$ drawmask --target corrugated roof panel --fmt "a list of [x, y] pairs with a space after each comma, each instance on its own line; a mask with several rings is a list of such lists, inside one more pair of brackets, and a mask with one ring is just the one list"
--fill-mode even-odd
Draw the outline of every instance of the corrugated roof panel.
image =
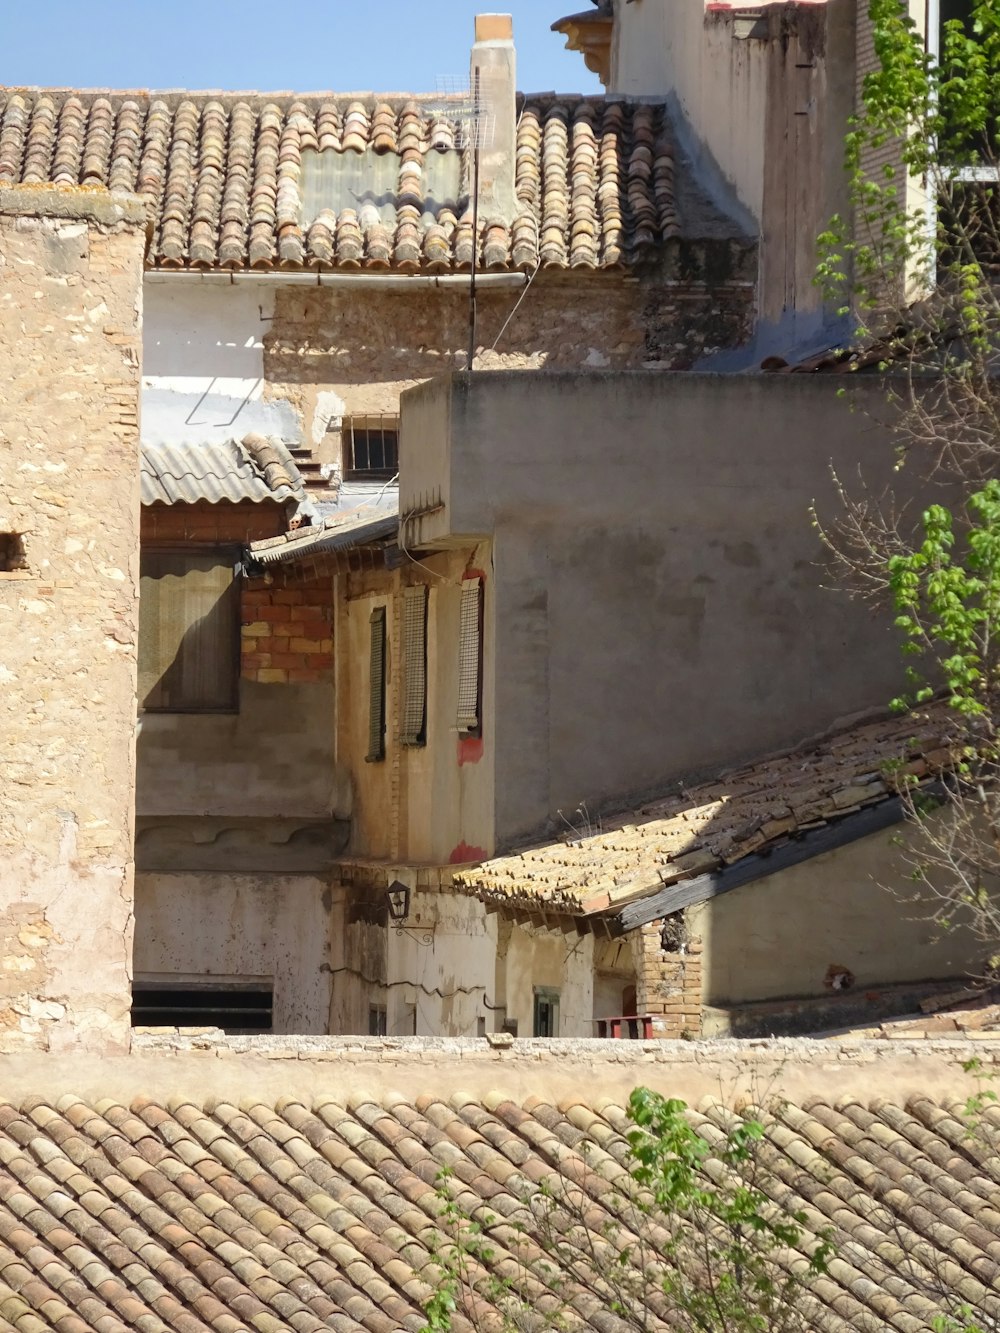
[[143, 444], [141, 458], [141, 501], [143, 505], [228, 501], [233, 503], [270, 501], [281, 503], [297, 495], [288, 485], [279, 485], [272, 490], [242, 447], [233, 441], [192, 444]]

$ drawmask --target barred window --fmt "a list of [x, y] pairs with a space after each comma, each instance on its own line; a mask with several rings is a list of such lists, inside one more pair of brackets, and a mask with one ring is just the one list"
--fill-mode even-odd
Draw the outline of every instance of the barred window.
[[400, 740], [404, 746], [423, 746], [426, 742], [426, 705], [427, 687], [426, 636], [428, 589], [424, 584], [405, 588], [403, 593], [402, 652], [402, 713], [400, 725]]
[[231, 712], [238, 708], [239, 648], [239, 585], [234, 573], [238, 554], [234, 549], [198, 553], [181, 550], [147, 550], [141, 554], [140, 579], [138, 687], [140, 706], [149, 711], [180, 712]]
[[397, 416], [369, 416], [345, 418], [342, 429], [343, 456], [342, 468], [344, 480], [391, 480], [398, 474], [399, 458], [399, 422]]
[[369, 710], [369, 741], [367, 762], [377, 762], [385, 759], [386, 689], [386, 607], [380, 606], [372, 610], [370, 618]]
[[463, 579], [461, 597], [459, 660], [459, 685], [457, 723], [459, 731], [472, 735], [480, 735], [482, 730], [481, 705], [482, 685], [483, 605], [483, 588], [481, 579]]

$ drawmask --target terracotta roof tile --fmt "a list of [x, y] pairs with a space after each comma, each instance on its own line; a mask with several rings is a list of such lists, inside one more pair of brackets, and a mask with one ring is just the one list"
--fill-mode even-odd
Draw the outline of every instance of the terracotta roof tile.
[[731, 864], [754, 853], [762, 852], [807, 829], [837, 820], [893, 797], [892, 763], [903, 762], [906, 770], [922, 780], [940, 771], [950, 758], [942, 740], [946, 711], [936, 706], [919, 720], [907, 716], [872, 722], [769, 760], [733, 771], [714, 781], [695, 785], [625, 813], [600, 820], [596, 831], [584, 813], [576, 815], [582, 825], [555, 841], [530, 847], [454, 874], [456, 886], [488, 902], [578, 914], [611, 911], [667, 885]]
[[[423, 179], [431, 154], [456, 148], [460, 126], [426, 100], [222, 93], [161, 93], [0, 88], [0, 182], [104, 185], [116, 190], [137, 191], [148, 199], [152, 229], [151, 267], [194, 270], [349, 269], [443, 272], [469, 269], [474, 248], [467, 202], [433, 204], [425, 198]], [[661, 106], [628, 104], [591, 97], [520, 97], [514, 168], [518, 213], [513, 219], [480, 218], [479, 265], [487, 271], [549, 267], [595, 270], [640, 262], [683, 232], [674, 185], [676, 158], [668, 112]], [[302, 153], [308, 151], [393, 155], [399, 162], [391, 207], [321, 208], [313, 218], [304, 214]]]

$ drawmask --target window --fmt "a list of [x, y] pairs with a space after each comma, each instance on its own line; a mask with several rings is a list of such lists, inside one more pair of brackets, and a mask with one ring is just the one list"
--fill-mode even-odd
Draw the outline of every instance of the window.
[[402, 712], [400, 727], [400, 741], [405, 746], [423, 746], [426, 742], [426, 634], [428, 590], [424, 584], [403, 589], [402, 659], [403, 675]]
[[398, 418], [394, 416], [345, 418], [342, 430], [343, 456], [342, 467], [344, 480], [391, 480], [398, 474], [399, 440]]
[[139, 704], [148, 711], [183, 712], [233, 712], [238, 707], [239, 645], [239, 586], [235, 577], [236, 551], [191, 552], [193, 551], [143, 551], [140, 566], [139, 664]]
[[208, 983], [160, 980], [136, 980], [133, 986], [131, 1026], [217, 1027], [229, 1034], [254, 1035], [273, 1032], [273, 984], [269, 981], [215, 981]]
[[385, 757], [386, 695], [386, 607], [380, 606], [372, 610], [370, 618], [369, 706], [369, 740], [367, 762], [383, 761]]
[[470, 735], [482, 735], [481, 706], [482, 684], [483, 602], [483, 587], [481, 578], [463, 580], [461, 595], [459, 661], [459, 688], [457, 724], [460, 731]]
[[534, 999], [533, 1036], [538, 1037], [557, 1037], [559, 1033], [559, 991], [552, 989], [535, 987]]
[[10, 572], [21, 571], [27, 569], [27, 563], [22, 534], [11, 532], [0, 532], [0, 572]]
[[387, 1010], [385, 1005], [369, 1005], [369, 1035], [376, 1036], [387, 1036]]

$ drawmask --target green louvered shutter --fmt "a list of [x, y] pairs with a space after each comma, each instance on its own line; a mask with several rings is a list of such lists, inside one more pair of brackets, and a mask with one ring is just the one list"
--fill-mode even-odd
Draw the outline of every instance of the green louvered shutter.
[[426, 634], [428, 590], [424, 584], [405, 588], [403, 592], [402, 654], [403, 680], [402, 713], [400, 731], [400, 742], [406, 746], [422, 746], [426, 740]]
[[483, 625], [482, 604], [482, 583], [480, 579], [463, 580], [461, 598], [459, 660], [459, 685], [457, 719], [458, 730], [467, 733], [478, 733], [481, 728], [482, 630]]
[[370, 618], [369, 728], [369, 742], [367, 762], [376, 762], [385, 759], [386, 689], [386, 608], [382, 606], [372, 610]]

